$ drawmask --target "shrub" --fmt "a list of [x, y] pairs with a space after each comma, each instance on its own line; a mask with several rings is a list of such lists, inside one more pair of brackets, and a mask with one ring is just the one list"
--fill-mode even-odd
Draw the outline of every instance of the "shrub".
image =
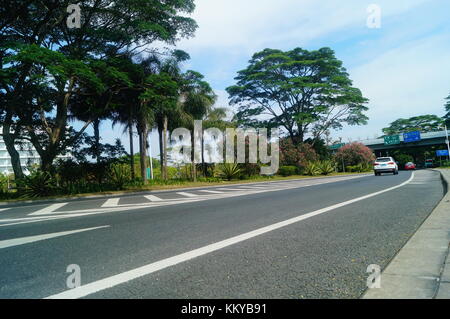
[[8, 176], [5, 175], [0, 173], [0, 194], [6, 194], [8, 191]]
[[359, 164], [367, 164], [372, 162], [376, 159], [371, 149], [361, 143], [356, 142], [354, 143], [348, 144], [339, 149], [335, 156], [335, 161], [339, 163], [343, 162], [347, 166], [355, 166]]
[[32, 198], [45, 197], [51, 196], [57, 194], [58, 188], [56, 184], [56, 180], [47, 172], [37, 170], [31, 172], [30, 176], [25, 176], [22, 180], [18, 181], [18, 185], [19, 191], [22, 195], [22, 197]]
[[311, 162], [307, 164], [304, 171], [306, 175], [315, 176], [321, 174], [320, 163], [316, 162]]
[[223, 163], [225, 164], [220, 164], [218, 167], [218, 174], [220, 177], [225, 179], [229, 181], [235, 178], [238, 178], [241, 172], [241, 169], [240, 169], [238, 164], [230, 163]]
[[298, 170], [296, 166], [284, 166], [280, 167], [278, 174], [285, 177], [289, 176], [296, 175]]
[[336, 169], [336, 166], [334, 162], [330, 160], [328, 160], [320, 162], [319, 167], [320, 171], [322, 175], [328, 175], [334, 173]]
[[114, 188], [118, 190], [122, 190], [124, 189], [126, 184], [131, 181], [131, 170], [129, 165], [120, 163], [114, 163], [110, 165], [108, 174], [108, 178], [110, 182], [114, 187]]
[[309, 162], [314, 162], [318, 160], [318, 157], [316, 152], [310, 144], [306, 143], [294, 144], [288, 137], [280, 141], [280, 166], [295, 166], [301, 168], [303, 168], [307, 166]]

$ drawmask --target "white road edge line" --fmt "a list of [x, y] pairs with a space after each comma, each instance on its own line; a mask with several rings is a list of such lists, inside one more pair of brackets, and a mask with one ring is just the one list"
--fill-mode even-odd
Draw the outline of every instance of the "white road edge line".
[[410, 179], [399, 185], [380, 191], [350, 200], [324, 208], [293, 218], [277, 223], [246, 233], [209, 245], [169, 258], [152, 263], [144, 266], [109, 277], [57, 294], [48, 297], [45, 299], [75, 299], [84, 297], [98, 292], [130, 281], [153, 273], [158, 271], [196, 258], [236, 244], [261, 235], [290, 225], [307, 219], [351, 204], [400, 188], [411, 182], [414, 178], [414, 171]]
[[70, 231], [60, 232], [41, 235], [31, 236], [19, 238], [4, 240], [0, 241], [0, 249], [27, 244], [40, 241], [68, 235], [84, 232], [99, 229], [110, 227], [108, 224], [107, 226], [103, 226], [99, 227], [82, 229]]

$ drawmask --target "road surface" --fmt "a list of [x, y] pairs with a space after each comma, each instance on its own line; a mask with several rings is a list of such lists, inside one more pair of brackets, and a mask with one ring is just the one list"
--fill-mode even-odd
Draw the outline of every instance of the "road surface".
[[[379, 177], [364, 175], [216, 187], [183, 191], [171, 191], [142, 195], [0, 208], [0, 298], [282, 298], [358, 298], [366, 291], [367, 267], [373, 263], [384, 268], [419, 227], [442, 198], [444, 190], [439, 173], [431, 170], [400, 172], [399, 176], [386, 175]], [[79, 267], [81, 287], [69, 290], [67, 282], [75, 283], [76, 267]]]

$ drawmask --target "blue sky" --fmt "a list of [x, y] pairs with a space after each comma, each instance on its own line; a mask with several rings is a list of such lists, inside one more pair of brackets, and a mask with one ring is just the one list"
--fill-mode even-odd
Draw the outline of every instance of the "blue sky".
[[[195, 38], [180, 41], [177, 46], [191, 54], [191, 60], [183, 66], [203, 73], [218, 95], [218, 106], [229, 106], [225, 88], [233, 84], [237, 71], [245, 68], [252, 54], [265, 48], [288, 50], [299, 47], [311, 50], [327, 46], [335, 50], [337, 57], [342, 60], [355, 84], [370, 101], [368, 115], [370, 119], [368, 126], [346, 127], [341, 131], [333, 132], [333, 137], [342, 137], [344, 141], [372, 138], [391, 122], [399, 118], [427, 114], [444, 115], [444, 98], [450, 94], [450, 25], [449, 20], [450, 0], [406, 0], [384, 1], [345, 0], [196, 0], [196, 11], [192, 16], [199, 25]], [[369, 29], [366, 24], [368, 16], [367, 8], [372, 2], [382, 9], [381, 29]], [[122, 134], [122, 128], [111, 129], [109, 121], [102, 125], [103, 142], [111, 142], [117, 137], [121, 138], [128, 149], [128, 137]], [[156, 134], [152, 133], [153, 156], [159, 154]]]

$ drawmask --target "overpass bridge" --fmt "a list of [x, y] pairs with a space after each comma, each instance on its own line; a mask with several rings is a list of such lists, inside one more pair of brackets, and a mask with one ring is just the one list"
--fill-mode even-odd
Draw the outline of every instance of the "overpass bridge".
[[384, 138], [366, 140], [358, 141], [370, 148], [375, 152], [376, 156], [386, 156], [390, 150], [397, 150], [402, 149], [429, 146], [442, 146], [442, 149], [447, 149], [447, 136], [446, 131], [439, 131], [437, 132], [422, 133], [419, 141], [413, 142], [405, 142], [403, 134], [399, 135], [400, 139], [399, 143], [395, 144], [386, 144]]

